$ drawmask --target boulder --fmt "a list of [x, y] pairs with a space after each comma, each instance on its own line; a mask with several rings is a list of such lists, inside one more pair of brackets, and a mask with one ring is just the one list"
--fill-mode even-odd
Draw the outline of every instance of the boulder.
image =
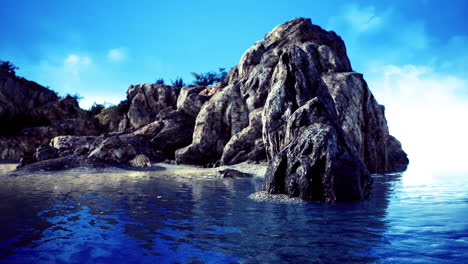
[[36, 150], [33, 156], [34, 160], [39, 161], [40, 161], [57, 158], [58, 156], [57, 149], [54, 148], [48, 145], [40, 145]]
[[50, 146], [51, 146], [61, 152], [71, 151], [72, 152], [80, 148], [84, 148], [91, 149], [97, 137], [93, 136], [58, 136], [53, 138], [50, 142]]
[[88, 160], [93, 161], [118, 164], [126, 163], [135, 157], [136, 153], [135, 149], [132, 145], [122, 142], [119, 136], [114, 136], [106, 139], [101, 143], [93, 150], [89, 154], [87, 157]]
[[151, 167], [151, 163], [149, 159], [146, 155], [140, 154], [136, 156], [131, 160], [130, 159], [129, 164], [134, 167]]

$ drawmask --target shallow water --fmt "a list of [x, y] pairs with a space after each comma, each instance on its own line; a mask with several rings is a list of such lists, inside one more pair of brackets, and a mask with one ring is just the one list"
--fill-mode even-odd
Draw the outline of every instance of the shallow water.
[[319, 203], [285, 204], [258, 202], [245, 198], [260, 189], [262, 179], [215, 179], [199, 173], [179, 173], [172, 171], [155, 171], [151, 172], [127, 172], [111, 173], [35, 175], [0, 179], [0, 263], [381, 263], [468, 263], [468, 179], [463, 175], [450, 175], [430, 176], [409, 174], [384, 176], [374, 175], [375, 183], [372, 196], [369, 200], [360, 203], [324, 204]]

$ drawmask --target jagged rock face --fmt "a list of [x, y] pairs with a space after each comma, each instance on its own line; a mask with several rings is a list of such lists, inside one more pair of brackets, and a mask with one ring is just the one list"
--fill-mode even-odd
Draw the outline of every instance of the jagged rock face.
[[364, 199], [369, 193], [372, 183], [372, 179], [355, 149], [348, 140], [329, 107], [320, 97], [315, 97], [297, 110], [289, 117], [283, 138], [284, 144], [277, 154], [273, 155], [268, 167], [264, 183], [264, 189], [270, 193], [279, 194], [286, 194], [306, 200], [314, 200], [330, 202], [358, 200]]
[[187, 86], [182, 88], [177, 100], [177, 110], [181, 111], [192, 118], [195, 119], [204, 103], [212, 96], [200, 94], [202, 92], [207, 89], [202, 86]]
[[[408, 163], [406, 155], [398, 144], [393, 147], [393, 141], [388, 129], [384, 113], [385, 107], [378, 104], [368, 87], [362, 75], [354, 72], [348, 72], [344, 73], [334, 73], [322, 74], [322, 78], [327, 86], [334, 101], [340, 124], [354, 145], [369, 170], [374, 173], [400, 171], [405, 170]], [[397, 152], [396, 159], [390, 158], [390, 149]]]
[[202, 106], [211, 96], [199, 95], [206, 88], [204, 87], [187, 86], [182, 88], [177, 100], [177, 109], [172, 111], [172, 107], [168, 107], [159, 111], [157, 115], [157, 120], [133, 132], [134, 135], [143, 137], [151, 142], [151, 147], [164, 153], [167, 158], [174, 158], [174, 152], [177, 150], [190, 144], [192, 140], [192, 136], [195, 123], [195, 119]]
[[132, 85], [127, 91], [127, 99], [130, 104], [130, 108], [127, 114], [129, 125], [134, 128], [140, 128], [156, 120], [156, 117], [160, 111], [166, 108], [171, 108], [175, 110], [180, 89], [170, 86], [158, 84], [141, 84], [139, 85]]
[[[406, 167], [407, 159], [401, 147], [389, 134], [383, 107], [378, 104], [359, 73], [353, 73], [342, 39], [333, 32], [326, 31], [312, 24], [309, 19], [298, 18], [279, 26], [248, 50], [242, 57], [238, 65], [231, 70], [225, 85], [203, 106], [196, 120], [192, 144], [175, 152], [177, 162], [198, 164], [215, 163], [220, 159], [222, 164], [230, 164], [267, 157], [269, 166], [265, 181], [266, 190], [276, 193], [283, 193], [308, 199], [329, 201], [356, 200], [363, 199], [368, 193], [371, 181], [368, 172], [386, 172], [395, 171]], [[319, 113], [310, 108], [319, 106], [326, 110]], [[315, 115], [309, 118], [296, 118], [306, 114]], [[293, 131], [290, 122], [298, 126]]]
[[42, 106], [59, 99], [57, 95], [52, 91], [34, 82], [2, 72], [0, 72], [0, 119], [7, 115], [12, 116], [20, 114], [28, 114], [34, 110]]
[[[336, 70], [351, 71], [344, 44], [336, 34], [327, 32], [312, 24], [306, 19], [297, 19], [278, 27], [272, 32], [266, 35], [265, 39], [254, 44], [242, 57], [238, 65], [230, 71], [227, 81], [227, 85], [212, 97], [202, 108], [197, 118], [192, 144], [186, 148], [177, 151], [176, 158], [179, 162], [186, 162], [198, 164], [213, 162], [222, 157], [222, 163], [231, 164], [255, 157], [261, 158], [265, 156], [254, 154], [261, 152], [259, 148], [253, 148], [249, 147], [258, 144], [262, 139], [256, 119], [249, 119], [249, 114], [258, 109], [263, 109], [268, 96], [277, 80], [272, 77], [288, 78], [288, 82], [295, 82], [295, 80], [287, 76], [280, 76], [284, 71], [283, 67], [290, 67], [289, 62], [293, 62], [296, 66], [302, 67], [300, 63], [315, 64], [315, 72], [326, 72]], [[313, 97], [308, 91], [298, 91], [306, 94], [297, 94], [299, 105], [285, 105], [276, 112], [280, 114], [282, 110], [291, 111]], [[308, 82], [320, 82], [320, 76], [304, 72], [302, 79]], [[238, 144], [244, 145], [247, 150], [240, 156], [229, 154], [237, 151], [224, 147], [228, 145], [243, 148]], [[301, 62], [294, 62], [299, 55]], [[288, 58], [285, 54], [287, 53], [294, 57]], [[267, 143], [265, 148], [269, 148]], [[240, 133], [244, 135], [235, 135]]]
[[[353, 72], [342, 39], [333, 32], [328, 32], [311, 23], [309, 19], [298, 18], [277, 27], [262, 40], [254, 44], [242, 57], [238, 65], [230, 71], [226, 84], [203, 106], [196, 120], [192, 144], [176, 152], [176, 160], [180, 163], [204, 164], [213, 163], [220, 159], [222, 164], [232, 164], [248, 160], [256, 160], [264, 158], [266, 154], [261, 154], [264, 147], [270, 160], [284, 145], [285, 124], [295, 110], [314, 97], [328, 95], [324, 102], [336, 108], [336, 115], [345, 133], [356, 148], [362, 159], [371, 172], [389, 172], [396, 168], [404, 168], [406, 158], [397, 159], [397, 155], [405, 155], [401, 149], [394, 151], [395, 157], [389, 162], [387, 144], [390, 137], [382, 107], [377, 103], [361, 75]], [[263, 124], [259, 129], [259, 111]], [[404, 162], [398, 166], [391, 162]]]

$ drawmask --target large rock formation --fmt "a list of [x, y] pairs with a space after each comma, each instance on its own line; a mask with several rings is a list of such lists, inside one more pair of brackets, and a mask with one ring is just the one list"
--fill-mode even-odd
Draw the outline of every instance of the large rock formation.
[[[269, 161], [263, 189], [271, 193], [286, 194], [304, 199], [332, 202], [364, 199], [369, 193], [372, 181], [369, 173], [402, 171], [407, 168], [408, 160], [398, 141], [389, 134], [383, 106], [379, 105], [369, 89], [361, 74], [353, 72], [342, 39], [333, 32], [329, 32], [311, 23], [310, 19], [298, 18], [277, 27], [245, 52], [237, 66], [232, 68], [226, 80], [209, 88], [190, 86], [179, 88], [157, 84], [147, 84], [132, 86], [127, 90], [127, 99], [114, 109], [101, 115], [101, 121], [108, 129], [121, 131], [94, 137], [57, 137], [52, 140], [51, 147], [39, 147], [27, 162], [37, 161], [48, 168], [63, 168], [82, 163], [127, 164], [133, 166], [149, 166], [150, 161], [175, 158], [177, 162], [204, 165], [233, 164], [245, 161]], [[65, 133], [40, 127], [22, 131], [34, 136]], [[74, 133], [85, 134], [77, 125]], [[53, 156], [56, 161], [38, 161]]]
[[[226, 84], [202, 108], [196, 120], [192, 144], [176, 152], [176, 160], [181, 163], [205, 164], [219, 162], [229, 164], [268, 157], [270, 167], [266, 176], [265, 188], [271, 192], [283, 193], [304, 198], [330, 201], [356, 199], [362, 199], [368, 192], [371, 180], [366, 172], [385, 172], [398, 171], [406, 168], [408, 161], [397, 140], [389, 135], [383, 107], [377, 103], [361, 75], [353, 72], [342, 39], [333, 32], [328, 32], [315, 25], [308, 19], [298, 18], [279, 26], [248, 50], [242, 57], [238, 65], [230, 71]], [[290, 130], [289, 123], [299, 109], [306, 105], [313, 106], [322, 105], [326, 110], [321, 115], [310, 118], [300, 118], [298, 134]], [[301, 110], [301, 116], [312, 111]], [[314, 188], [326, 190], [312, 192]], [[297, 137], [288, 137], [292, 132]], [[299, 158], [302, 163], [293, 162]], [[293, 174], [297, 169], [302, 172]], [[315, 103], [310, 105], [312, 99]]]

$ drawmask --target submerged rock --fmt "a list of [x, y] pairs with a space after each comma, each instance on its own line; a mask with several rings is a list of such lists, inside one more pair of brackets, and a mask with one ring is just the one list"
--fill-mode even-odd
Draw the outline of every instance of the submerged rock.
[[236, 170], [232, 169], [225, 169], [219, 171], [220, 176], [221, 176], [224, 178], [252, 178], [254, 174], [246, 173]]

